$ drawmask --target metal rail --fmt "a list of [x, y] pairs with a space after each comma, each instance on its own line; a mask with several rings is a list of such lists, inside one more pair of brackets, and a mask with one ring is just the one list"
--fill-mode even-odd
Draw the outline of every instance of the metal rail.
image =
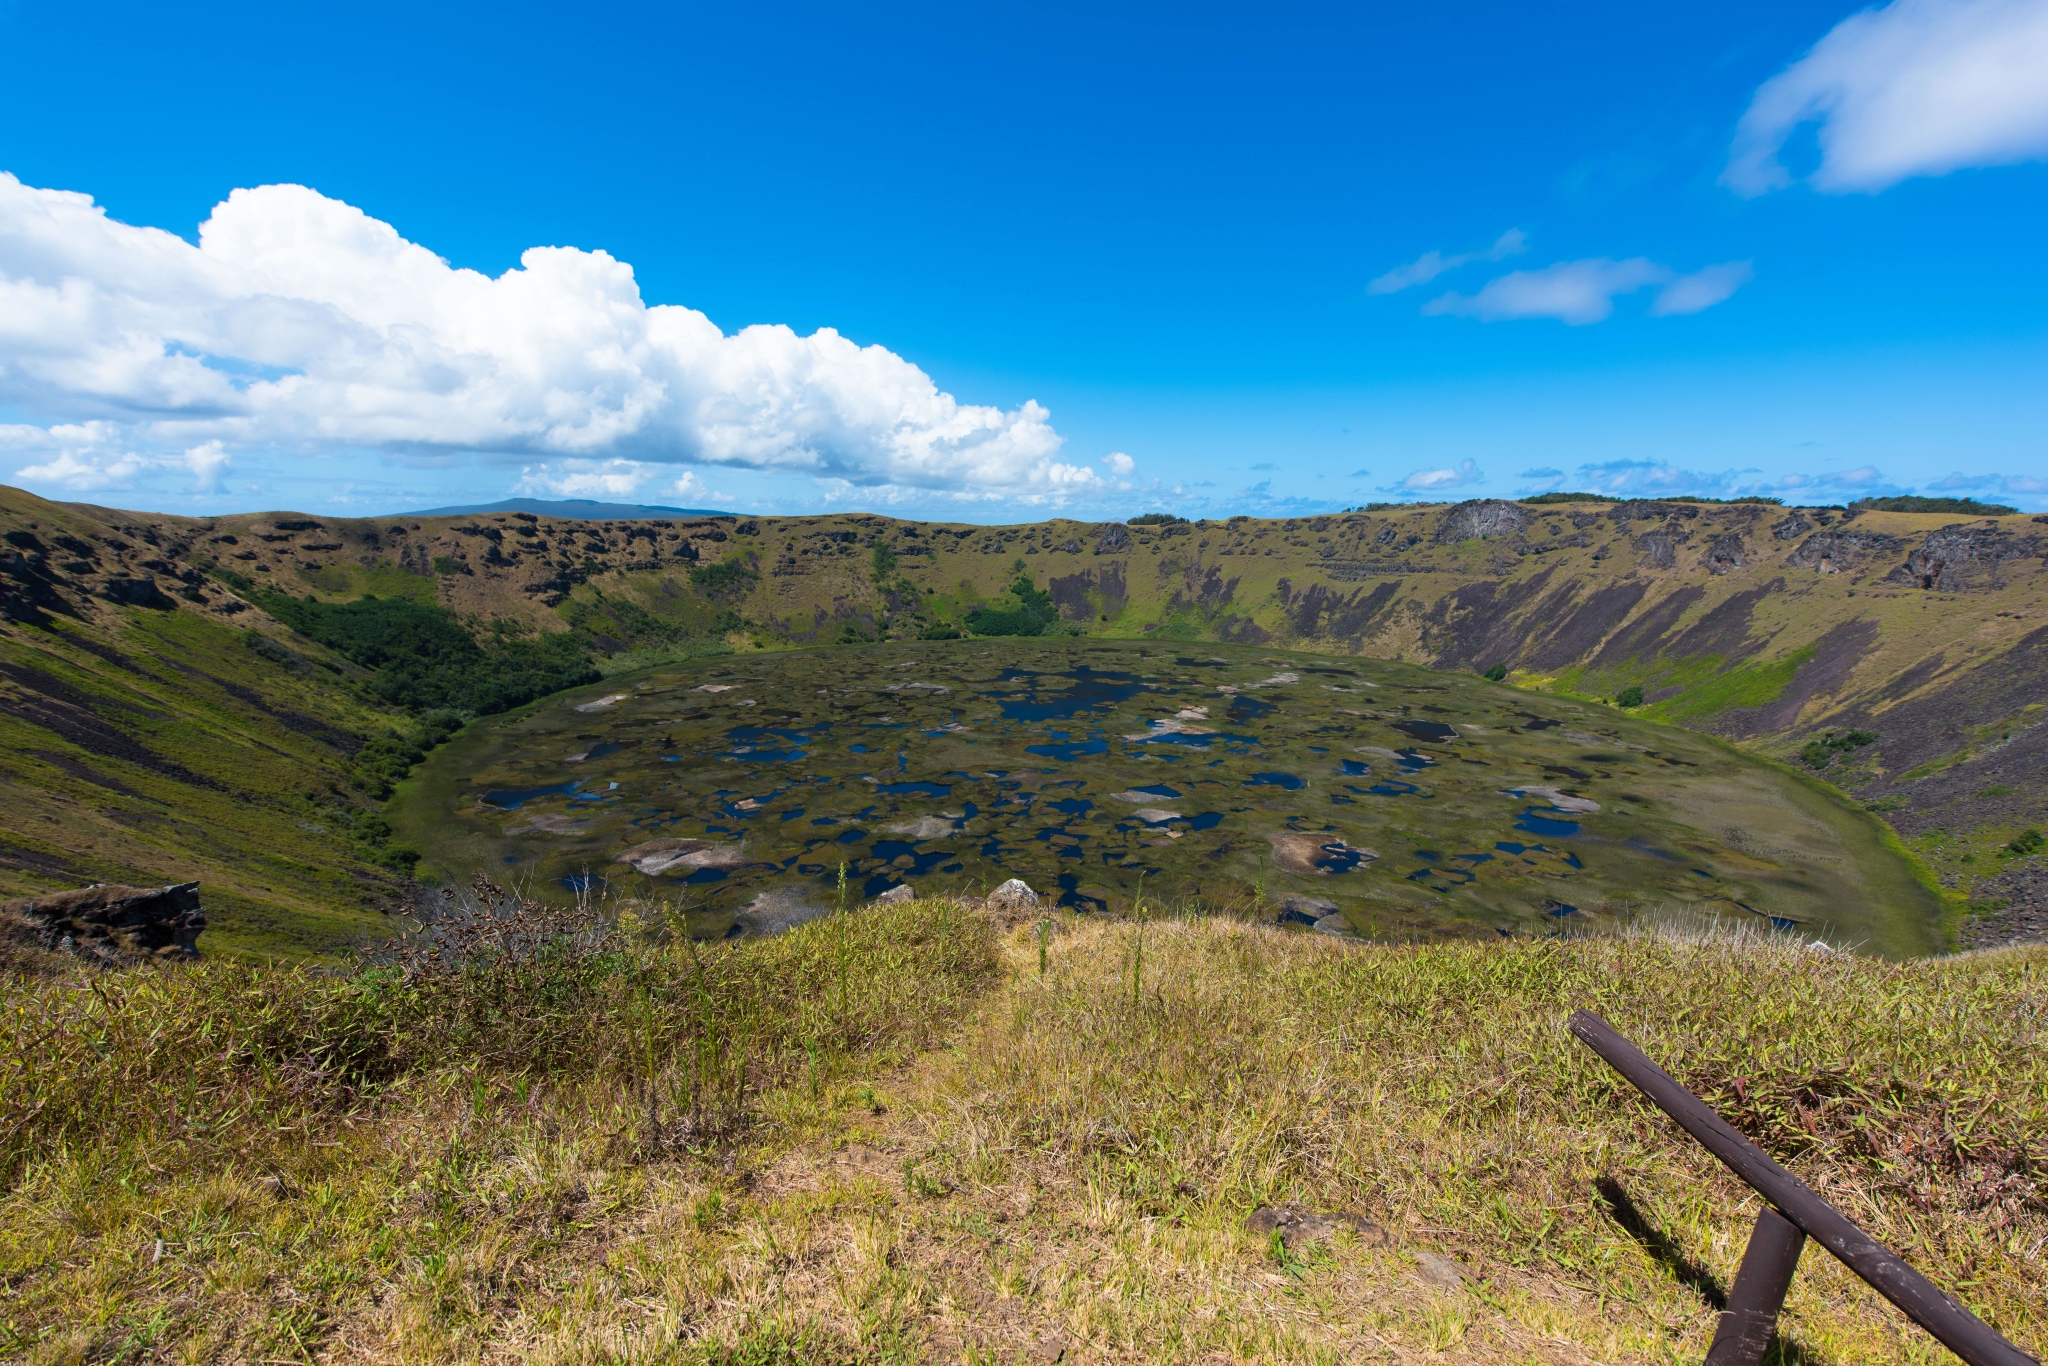
[[1798, 1180], [1660, 1068], [1597, 1015], [1581, 1009], [1568, 1022], [1573, 1033], [1771, 1204], [1760, 1214], [1707, 1358], [1707, 1366], [1755, 1366], [1762, 1361], [1806, 1237], [1821, 1245], [1970, 1366], [2040, 1366], [2036, 1361], [1948, 1296]]

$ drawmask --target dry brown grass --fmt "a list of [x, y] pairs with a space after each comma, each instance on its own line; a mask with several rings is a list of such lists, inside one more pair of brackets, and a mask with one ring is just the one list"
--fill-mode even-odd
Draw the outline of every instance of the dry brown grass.
[[[1062, 923], [1041, 976], [1034, 926], [1004, 932], [1005, 975], [931, 1052], [857, 1054], [756, 1096], [744, 1134], [691, 1147], [654, 1142], [640, 1090], [603, 1076], [480, 1095], [458, 1078], [264, 1156], [156, 1176], [85, 1146], [33, 1166], [0, 1208], [13, 1350], [28, 1360], [709, 1362], [880, 1361], [1266, 1361], [1674, 1362], [1700, 1359], [1756, 1201], [1562, 1031], [1571, 1009], [1591, 1004], [1876, 1233], [2032, 1351], [2044, 1346], [2048, 1068], [2038, 1031], [2048, 992], [2048, 951], [2017, 951], [1901, 966], [1754, 942], [1623, 941], [1366, 949], [1221, 920]], [[1781, 1362], [1943, 1361], [1943, 1352], [1819, 1250], [1809, 1250], [1788, 1309]], [[1361, 1214], [1389, 1232], [1287, 1246], [1244, 1229], [1252, 1209], [1283, 1200]], [[1454, 1257], [1474, 1278], [1454, 1289], [1427, 1282], [1418, 1252]]]

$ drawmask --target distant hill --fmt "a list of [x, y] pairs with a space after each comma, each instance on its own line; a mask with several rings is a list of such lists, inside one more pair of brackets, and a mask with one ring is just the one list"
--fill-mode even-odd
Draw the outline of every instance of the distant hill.
[[682, 517], [728, 516], [732, 514], [714, 510], [601, 502], [587, 499], [549, 500], [515, 498], [484, 505], [454, 506], [405, 512], [410, 516], [472, 516], [521, 512], [570, 519], [597, 520], [640, 520]]

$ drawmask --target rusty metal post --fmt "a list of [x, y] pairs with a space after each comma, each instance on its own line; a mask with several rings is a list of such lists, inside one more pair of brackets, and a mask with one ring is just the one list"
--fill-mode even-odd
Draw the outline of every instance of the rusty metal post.
[[2018, 1348], [1887, 1249], [1747, 1139], [1598, 1016], [1582, 1009], [1570, 1018], [1569, 1030], [1712, 1153], [1735, 1175], [1770, 1202], [1778, 1213], [1842, 1262], [1969, 1366], [2040, 1366], [2036, 1359]]
[[1704, 1366], [1761, 1366], [1806, 1240], [1803, 1231], [1768, 1205], [1758, 1216]]

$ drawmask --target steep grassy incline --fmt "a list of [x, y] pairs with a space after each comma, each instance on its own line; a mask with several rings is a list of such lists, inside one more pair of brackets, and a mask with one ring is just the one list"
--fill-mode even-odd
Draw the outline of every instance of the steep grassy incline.
[[2023, 515], [1959, 522], [1951, 515], [1657, 502], [1532, 505], [1485, 501], [1296, 519], [1126, 525], [1060, 520], [1004, 528], [906, 522], [870, 515], [587, 523], [527, 515], [346, 520], [277, 513], [200, 521], [55, 505], [9, 490], [0, 506], [9, 525], [91, 523], [129, 546], [74, 534], [91, 558], [48, 538], [0, 572], [0, 611], [17, 622], [38, 612], [38, 594], [176, 600], [176, 610], [228, 624], [243, 592], [267, 588], [339, 603], [370, 594], [450, 607], [484, 640], [574, 630], [608, 672], [695, 654], [967, 632], [973, 623], [1037, 624], [1047, 598], [1062, 630], [1168, 640], [1226, 640], [1475, 669], [1504, 666], [1518, 685], [1594, 699], [1641, 687], [1646, 715], [1723, 735], [1789, 760], [1827, 732], [1867, 731], [1875, 741], [1817, 752], [1826, 776], [1874, 805], [1963, 887], [2001, 845], [2048, 821], [2048, 688], [2048, 525]]
[[317, 954], [386, 930], [382, 911], [404, 903], [411, 885], [365, 790], [366, 744], [409, 725], [406, 717], [369, 696], [367, 673], [292, 632], [188, 568], [192, 524], [57, 506], [9, 493], [0, 499], [0, 534], [6, 537], [5, 620], [0, 623], [0, 895], [18, 895], [100, 881], [151, 885], [200, 878], [212, 925], [201, 944], [208, 953]]

